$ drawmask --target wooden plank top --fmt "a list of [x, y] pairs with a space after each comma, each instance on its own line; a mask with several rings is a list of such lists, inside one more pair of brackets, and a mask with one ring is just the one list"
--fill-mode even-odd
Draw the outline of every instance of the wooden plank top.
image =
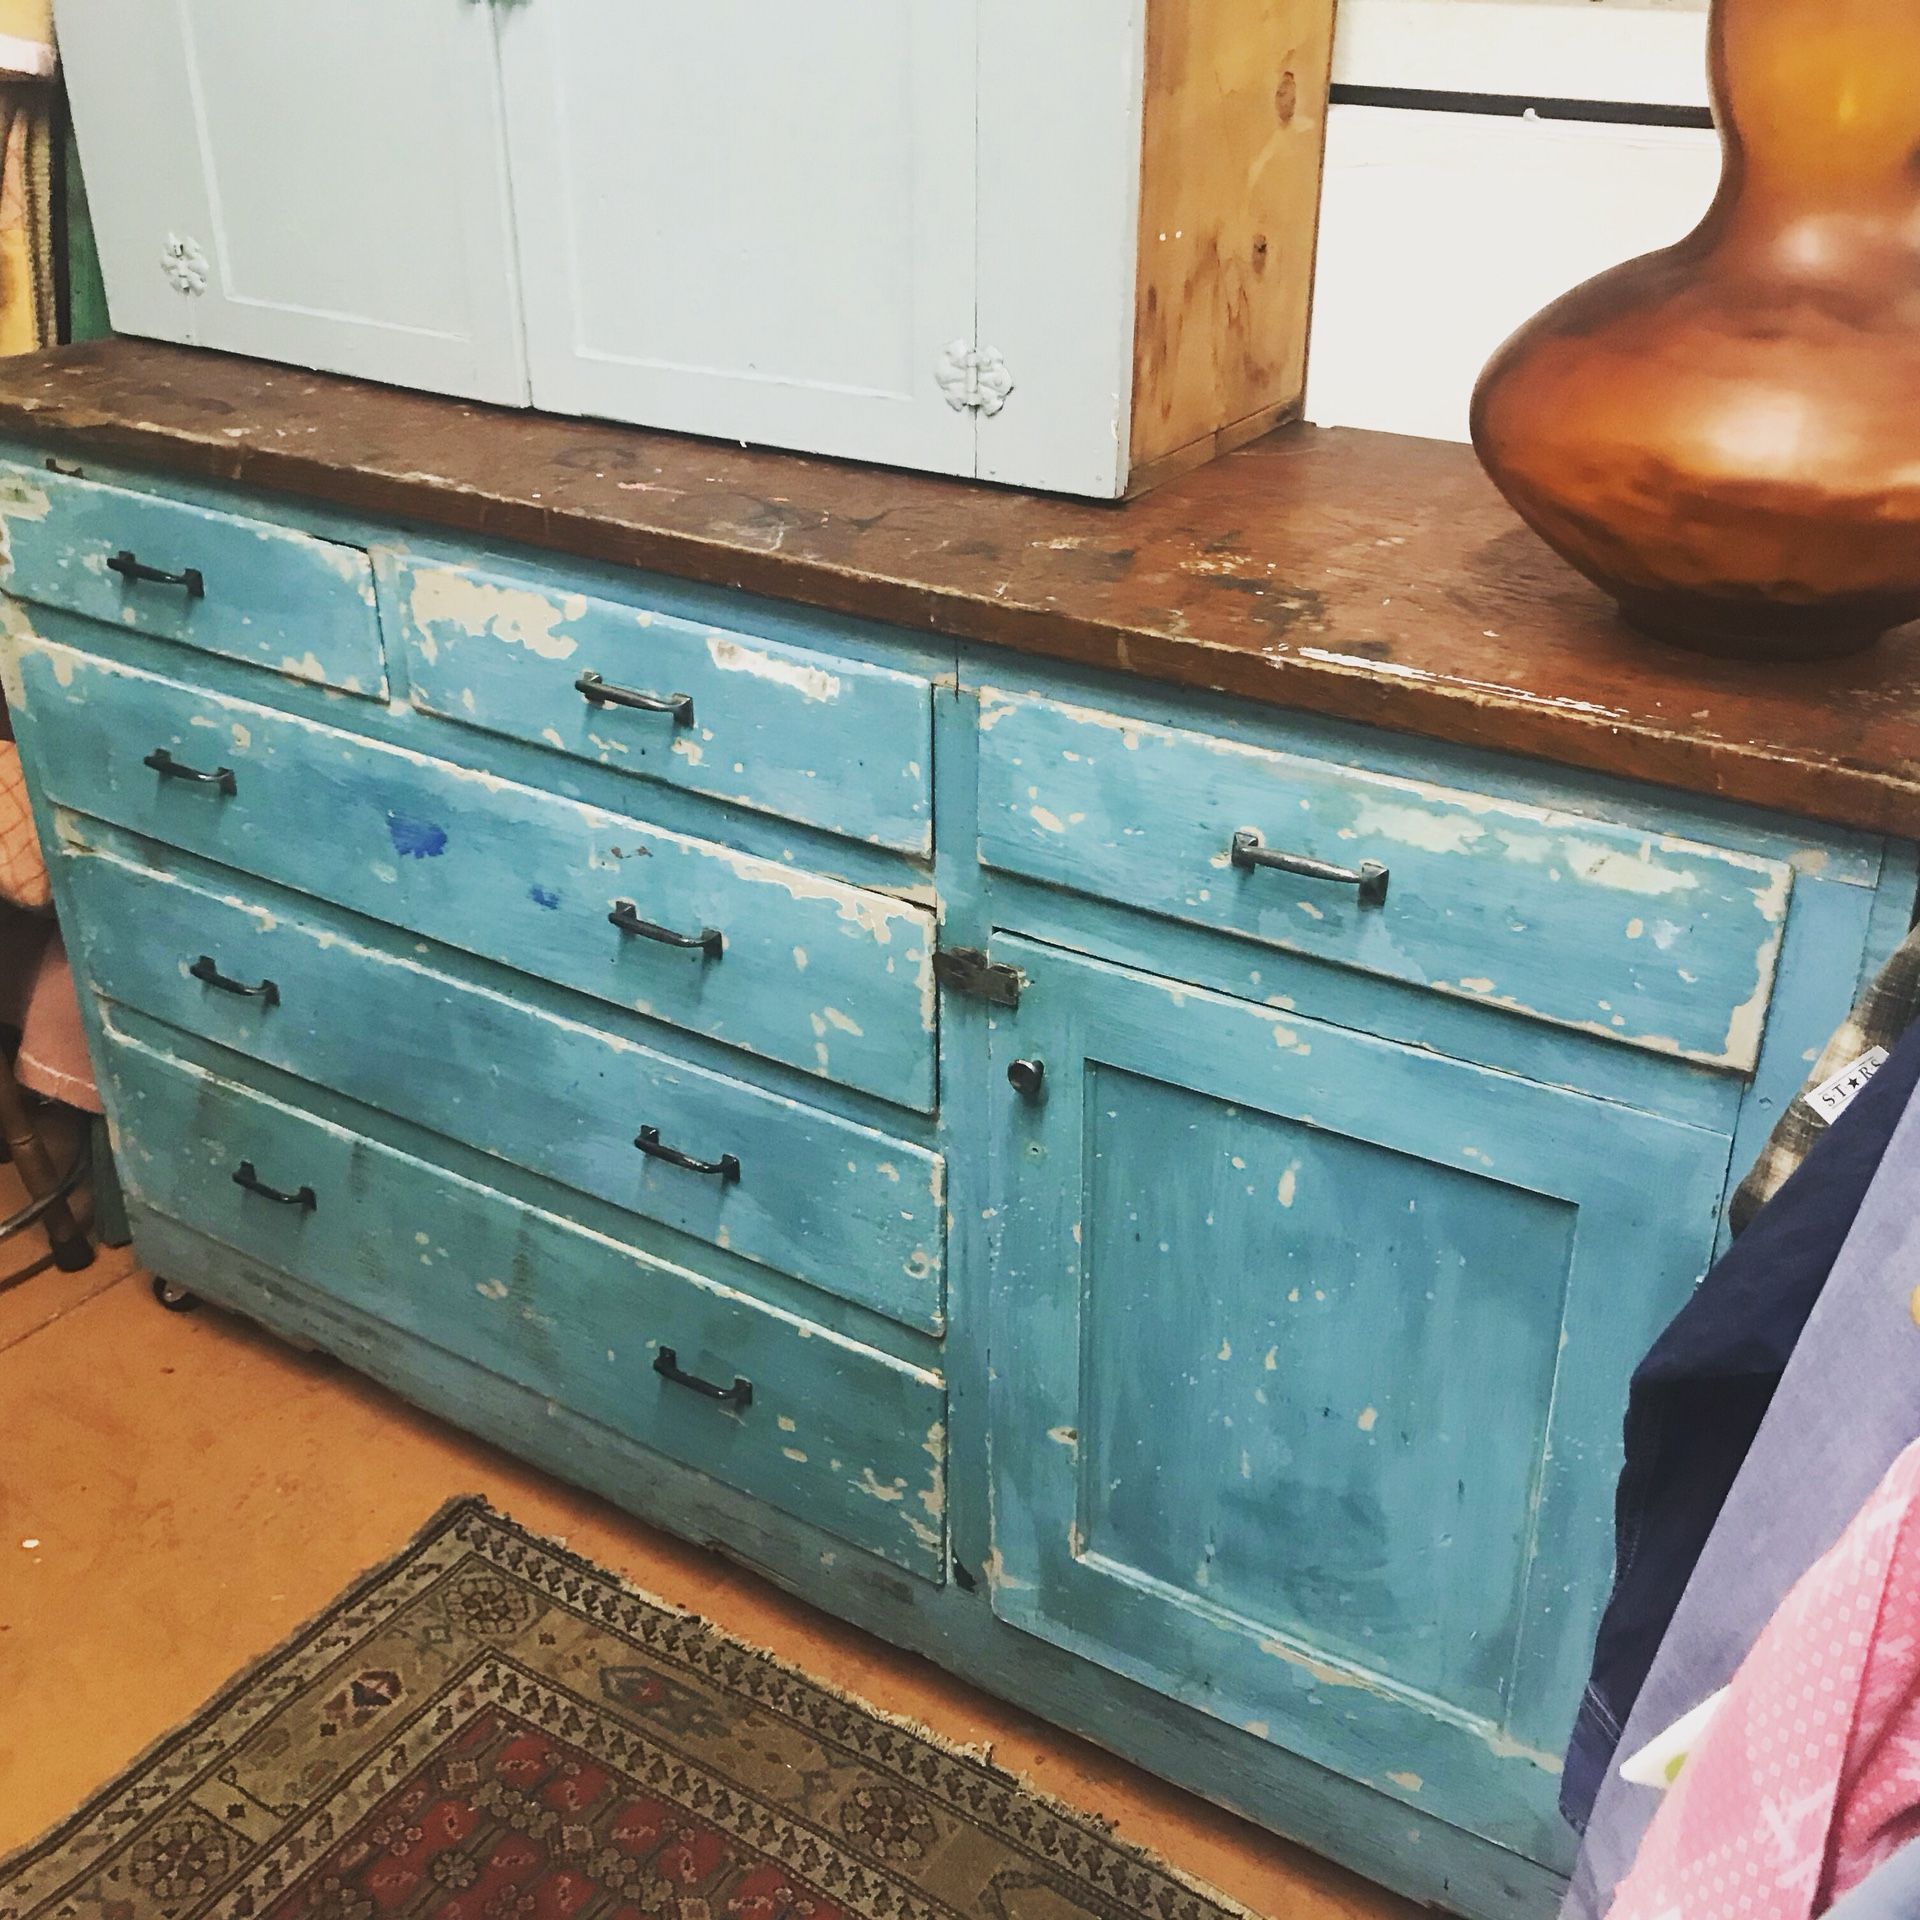
[[1287, 427], [1141, 498], [1121, 505], [1082, 502], [534, 413], [489, 408], [189, 349], [119, 339], [0, 363], [0, 431], [98, 456], [618, 564], [1450, 742], [1514, 752], [1920, 839], [1920, 626], [1903, 630], [1860, 659], [1825, 666], [1746, 666], [1697, 658], [1643, 640], [1515, 519], [1463, 446], [1353, 431]]

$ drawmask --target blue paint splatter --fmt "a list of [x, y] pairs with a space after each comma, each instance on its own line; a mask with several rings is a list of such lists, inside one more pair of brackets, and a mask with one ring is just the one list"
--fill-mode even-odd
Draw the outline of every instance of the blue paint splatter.
[[560, 904], [560, 896], [558, 892], [534, 883], [528, 889], [530, 899], [538, 906], [547, 910], [557, 910]]
[[443, 854], [448, 842], [448, 835], [445, 829], [433, 823], [390, 811], [388, 817], [390, 838], [397, 853], [404, 857], [423, 859], [437, 857]]

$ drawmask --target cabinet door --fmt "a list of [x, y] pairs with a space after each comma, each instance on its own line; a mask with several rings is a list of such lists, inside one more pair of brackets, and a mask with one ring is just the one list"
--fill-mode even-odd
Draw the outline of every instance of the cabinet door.
[[[1729, 1152], [1723, 1138], [1577, 1093], [1008, 939], [994, 949], [1030, 976], [1020, 1007], [994, 1015], [993, 1213], [1001, 1239], [990, 1312], [995, 1611], [1012, 1624], [1479, 1834], [1541, 1859], [1565, 1854], [1555, 1780], [1611, 1567], [1611, 1499], [1626, 1385], [1633, 1363], [1708, 1261]], [[1037, 1096], [1008, 1086], [1017, 1061], [1044, 1066]]]
[[545, 408], [959, 473], [974, 470], [974, 414], [949, 407], [939, 381], [942, 349], [974, 328], [975, 0], [700, 0], [538, 0], [503, 11], [500, 26], [534, 403]]
[[66, 0], [59, 30], [116, 329], [491, 400], [525, 403], [492, 9], [468, 0]]

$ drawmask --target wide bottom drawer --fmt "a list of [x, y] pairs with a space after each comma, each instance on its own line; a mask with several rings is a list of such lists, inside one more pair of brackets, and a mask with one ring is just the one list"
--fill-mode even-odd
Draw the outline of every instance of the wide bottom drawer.
[[132, 1198], [394, 1327], [418, 1336], [896, 1564], [936, 1581], [943, 1579], [945, 1391], [940, 1377], [739, 1295], [698, 1276], [152, 1048], [108, 1022], [109, 1060], [122, 1170]]

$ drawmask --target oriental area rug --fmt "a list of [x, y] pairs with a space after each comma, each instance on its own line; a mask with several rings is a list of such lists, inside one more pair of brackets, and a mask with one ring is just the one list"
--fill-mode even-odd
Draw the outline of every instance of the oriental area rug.
[[1221, 1920], [1234, 1910], [981, 1761], [880, 1716], [521, 1529], [472, 1498], [447, 1507], [409, 1546], [238, 1680], [57, 1830], [0, 1867], [0, 1920], [1082, 1920]]

